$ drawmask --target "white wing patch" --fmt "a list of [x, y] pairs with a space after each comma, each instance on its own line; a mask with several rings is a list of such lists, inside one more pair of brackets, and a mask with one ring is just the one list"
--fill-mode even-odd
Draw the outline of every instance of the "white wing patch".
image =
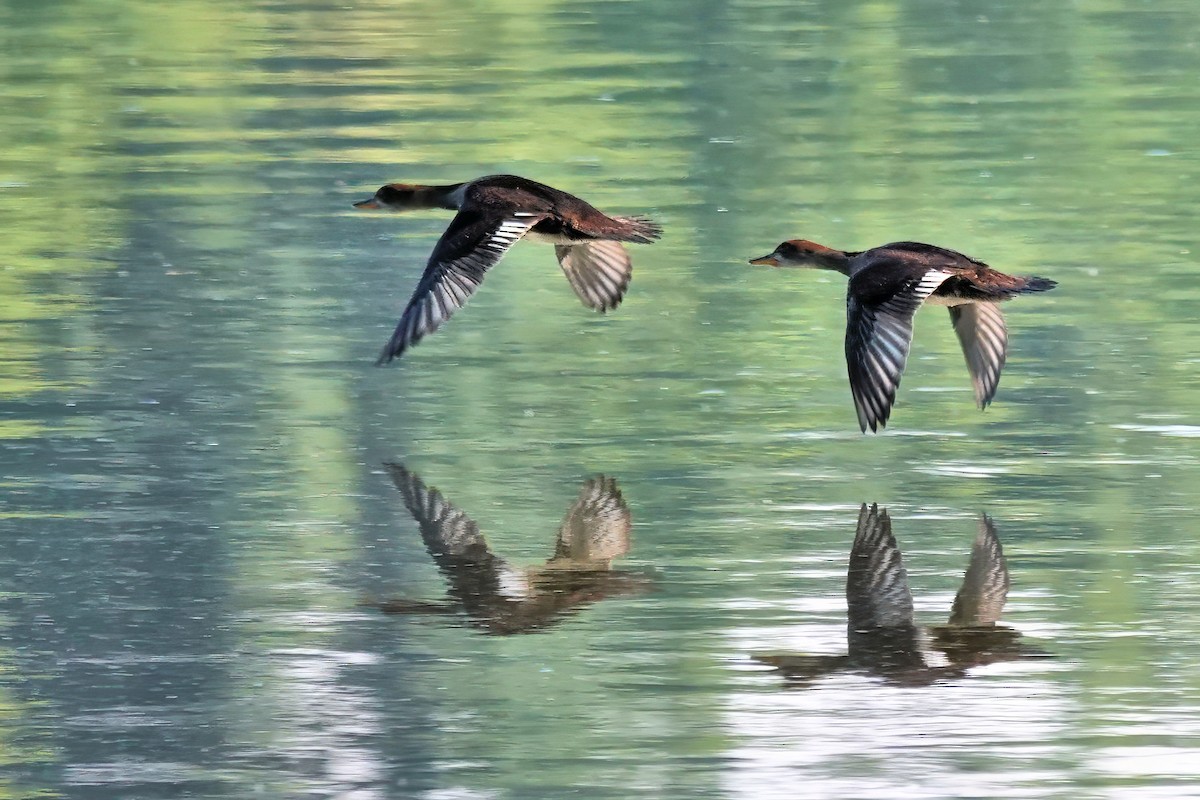
[[946, 280], [954, 275], [954, 273], [940, 270], [928, 270], [913, 291], [914, 295], [920, 298], [921, 303]]
[[527, 232], [530, 226], [529, 218], [536, 215], [518, 213], [503, 221], [482, 245], [501, 255]]

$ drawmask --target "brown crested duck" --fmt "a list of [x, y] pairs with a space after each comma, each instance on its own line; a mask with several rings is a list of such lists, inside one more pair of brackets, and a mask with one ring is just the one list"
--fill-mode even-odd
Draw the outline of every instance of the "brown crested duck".
[[982, 262], [955, 251], [919, 242], [895, 242], [860, 252], [846, 252], [803, 240], [783, 241], [771, 254], [749, 261], [754, 264], [782, 267], [811, 267], [837, 271], [849, 277], [845, 350], [851, 387], [861, 429], [876, 431], [887, 423], [910, 349], [913, 316], [923, 303], [947, 306], [972, 377], [976, 402], [982, 410], [993, 400], [1006, 357], [1007, 331], [999, 303], [1021, 294], [1046, 291], [1057, 286], [1055, 281], [1039, 277], [1015, 277], [997, 271]]
[[558, 260], [571, 286], [584, 304], [602, 313], [618, 306], [631, 278], [631, 260], [621, 242], [649, 243], [661, 237], [661, 226], [643, 217], [610, 217], [579, 198], [549, 186], [515, 175], [493, 175], [462, 183], [434, 186], [392, 183], [381, 187], [372, 198], [354, 204], [357, 208], [399, 211], [440, 208], [459, 211], [433, 250], [423, 274], [391, 338], [376, 363], [387, 364], [436, 329], [467, 301], [488, 272], [517, 240], [524, 238], [554, 244]]

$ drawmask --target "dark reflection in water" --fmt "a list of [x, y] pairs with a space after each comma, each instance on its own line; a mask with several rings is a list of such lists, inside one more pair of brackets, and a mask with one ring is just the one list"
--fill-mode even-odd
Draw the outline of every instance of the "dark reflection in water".
[[849, 561], [846, 589], [848, 616], [848, 654], [839, 656], [761, 655], [758, 660], [776, 667], [790, 682], [804, 684], [834, 673], [850, 671], [879, 676], [898, 683], [918, 685], [963, 675], [968, 668], [1044, 654], [1022, 644], [1020, 632], [998, 624], [1010, 586], [1010, 576], [995, 525], [986, 514], [981, 514], [969, 564], [946, 625], [926, 627], [915, 624], [913, 600], [901, 554], [886, 509], [862, 505]]
[[642, 593], [652, 588], [648, 577], [612, 569], [612, 560], [627, 554], [630, 548], [631, 516], [614, 478], [599, 476], [583, 482], [578, 497], [565, 514], [556, 536], [554, 554], [541, 566], [525, 569], [515, 567], [491, 551], [476, 522], [446, 500], [439, 490], [427, 487], [419, 476], [399, 464], [386, 464], [387, 469], [419, 527], [426, 548], [449, 583], [448, 602], [427, 602], [399, 599], [368, 604], [388, 613], [419, 614], [466, 614], [473, 625], [491, 633], [504, 635], [542, 630], [587, 605], [612, 596]]

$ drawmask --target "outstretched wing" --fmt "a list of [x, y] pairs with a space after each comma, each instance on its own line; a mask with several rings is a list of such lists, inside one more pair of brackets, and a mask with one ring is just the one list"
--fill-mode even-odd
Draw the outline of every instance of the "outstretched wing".
[[999, 620], [1010, 586], [1010, 577], [997, 533], [992, 520], [985, 514], [981, 514], [977, 536], [974, 543], [969, 565], [953, 605], [949, 623], [956, 626], [992, 626]]
[[861, 508], [849, 562], [846, 590], [849, 624], [854, 631], [865, 631], [878, 628], [899, 628], [912, 624], [914, 612], [913, 601], [900, 551], [892, 533], [890, 519], [886, 510], [863, 504]]
[[632, 269], [631, 259], [621, 242], [606, 240], [593, 240], [570, 245], [556, 245], [555, 250], [562, 269], [575, 292], [585, 305], [602, 313], [617, 307], [621, 301], [630, 281]]
[[914, 314], [929, 295], [953, 273], [936, 270], [928, 270], [883, 291], [864, 292], [856, 285], [865, 274], [861, 273], [851, 280], [847, 301], [847, 326], [845, 348], [850, 383], [860, 426], [864, 433], [869, 427], [873, 432], [886, 425], [905, 366], [912, 338], [912, 322]]
[[951, 320], [962, 347], [971, 376], [977, 404], [982, 410], [991, 402], [995, 394], [1006, 357], [1007, 343], [1007, 331], [1002, 312], [996, 303], [975, 302], [949, 307]]
[[457, 214], [434, 248], [424, 272], [391, 338], [376, 362], [381, 366], [398, 357], [428, 334], [433, 332], [467, 301], [483, 280], [485, 273], [502, 258], [510, 247], [541, 219], [543, 215], [521, 213], [489, 214], [466, 210]]

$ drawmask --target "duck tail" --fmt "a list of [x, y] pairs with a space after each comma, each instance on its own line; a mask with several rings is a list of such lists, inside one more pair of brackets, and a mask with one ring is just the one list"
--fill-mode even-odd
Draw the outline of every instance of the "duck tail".
[[1019, 290], [1023, 293], [1031, 293], [1048, 291], [1054, 288], [1058, 285], [1056, 281], [1040, 277], [1033, 276], [1025, 279], [1025, 285]]
[[653, 242], [661, 237], [663, 230], [661, 226], [650, 218], [639, 216], [613, 217], [621, 225], [622, 241], [647, 244]]

